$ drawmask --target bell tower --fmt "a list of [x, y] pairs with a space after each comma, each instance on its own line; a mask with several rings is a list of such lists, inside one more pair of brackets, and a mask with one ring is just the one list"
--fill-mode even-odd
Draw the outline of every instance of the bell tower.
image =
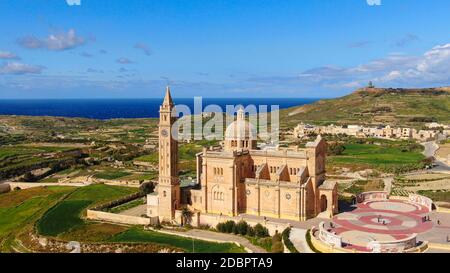
[[173, 219], [175, 214], [175, 210], [178, 209], [180, 202], [180, 188], [178, 176], [178, 143], [176, 137], [172, 132], [172, 127], [176, 120], [177, 119], [171, 115], [175, 107], [170, 92], [170, 88], [167, 86], [165, 97], [163, 103], [160, 107], [159, 134], [159, 172], [158, 195], [158, 214], [160, 221], [169, 221]]

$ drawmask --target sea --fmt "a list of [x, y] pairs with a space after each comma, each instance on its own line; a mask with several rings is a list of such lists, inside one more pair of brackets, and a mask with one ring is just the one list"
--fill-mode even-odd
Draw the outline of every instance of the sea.
[[[149, 98], [147, 99], [8, 99], [0, 100], [0, 115], [50, 116], [65, 117], [77, 117], [103, 120], [121, 118], [151, 118], [158, 117], [159, 113], [159, 107], [162, 102], [162, 98]], [[254, 105], [258, 108], [262, 105], [267, 105], [267, 110], [271, 112], [271, 105], [277, 106], [281, 109], [313, 103], [319, 99], [305, 98], [202, 98], [202, 107], [213, 104], [220, 106], [225, 111], [227, 105], [241, 105], [245, 107], [249, 105]], [[193, 113], [194, 109], [194, 98], [174, 98], [174, 103], [188, 106]]]

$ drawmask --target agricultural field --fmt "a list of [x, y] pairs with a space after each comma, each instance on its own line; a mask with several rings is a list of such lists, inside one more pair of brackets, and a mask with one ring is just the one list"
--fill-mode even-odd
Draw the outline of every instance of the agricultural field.
[[31, 226], [49, 209], [61, 200], [68, 194], [75, 190], [74, 188], [68, 187], [43, 187], [17, 191], [12, 192], [0, 195], [0, 251], [10, 251], [11, 243], [20, 232], [27, 226]]
[[348, 185], [343, 189], [341, 189], [342, 192], [349, 193], [355, 195], [356, 195], [363, 192], [375, 191], [379, 191], [384, 189], [384, 182], [380, 180], [358, 180]]
[[385, 171], [391, 171], [400, 170], [403, 168], [421, 168], [421, 161], [425, 159], [420, 150], [406, 150], [400, 145], [391, 144], [387, 145], [382, 143], [378, 145], [370, 144], [363, 144], [351, 143], [349, 144], [344, 144], [345, 149], [341, 155], [332, 156], [328, 157], [328, 167], [332, 168], [337, 166], [342, 167], [346, 167], [357, 170], [358, 169], [368, 169], [372, 168]]
[[[138, 189], [98, 184], [79, 188], [54, 186], [50, 187], [40, 187], [15, 191], [0, 195], [0, 252], [29, 251], [16, 239], [35, 228], [38, 234], [56, 238], [60, 240], [99, 243], [122, 243], [145, 244], [181, 249], [186, 252], [192, 252], [192, 239], [150, 231], [145, 231], [141, 228], [103, 223], [91, 222], [83, 219], [83, 214], [88, 207], [96, 205], [134, 193]], [[194, 240], [194, 252], [221, 253], [230, 253], [245, 252], [245, 250], [232, 243], [217, 243], [198, 240]], [[142, 203], [142, 198], [123, 205], [125, 209]]]
[[113, 242], [134, 243], [143, 242], [148, 242], [177, 247], [182, 249], [187, 252], [206, 253], [242, 253], [246, 251], [243, 248], [239, 247], [235, 244], [231, 243], [217, 243], [199, 240], [194, 240], [187, 238], [155, 232], [156, 231], [144, 230], [141, 228], [136, 227], [128, 230], [113, 237], [110, 241]]
[[131, 194], [137, 191], [137, 189], [124, 187], [117, 187], [99, 184], [80, 188], [74, 191], [61, 202], [47, 212], [37, 223], [37, 229], [40, 234], [48, 236], [57, 236], [74, 228], [82, 225], [86, 222], [80, 218], [87, 208], [92, 205], [92, 206], [124, 196]]

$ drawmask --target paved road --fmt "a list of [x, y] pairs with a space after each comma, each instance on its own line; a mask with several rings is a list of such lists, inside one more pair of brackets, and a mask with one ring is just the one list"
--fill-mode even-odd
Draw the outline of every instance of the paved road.
[[133, 216], [142, 216], [142, 215], [147, 213], [147, 205], [145, 204], [143, 204], [121, 212], [118, 214]]
[[434, 141], [429, 141], [431, 142], [427, 142], [421, 143], [424, 147], [425, 148], [423, 152], [422, 152], [426, 157], [430, 157], [434, 156], [439, 147], [438, 146]]
[[[427, 157], [434, 157], [436, 152], [439, 148], [439, 146], [433, 141], [429, 142], [426, 142], [421, 144], [425, 147], [423, 154]], [[436, 171], [450, 172], [450, 166], [443, 162], [438, 160], [437, 159], [434, 163], [438, 165], [431, 170]]]

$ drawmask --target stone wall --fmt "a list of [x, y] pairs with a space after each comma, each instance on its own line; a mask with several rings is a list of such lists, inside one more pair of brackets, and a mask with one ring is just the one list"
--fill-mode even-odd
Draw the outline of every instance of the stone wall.
[[417, 234], [413, 234], [409, 237], [401, 240], [387, 241], [375, 241], [369, 242], [368, 247], [373, 253], [403, 253], [407, 251], [408, 250], [415, 248], [417, 245]]
[[367, 201], [383, 200], [387, 200], [388, 198], [389, 197], [387, 192], [383, 191], [374, 191], [370, 192], [363, 192], [365, 193], [358, 194], [356, 199], [358, 203], [369, 202]]
[[325, 223], [323, 222], [322, 221], [319, 225], [318, 234], [318, 238], [323, 242], [333, 247], [338, 247], [338, 248], [342, 247], [342, 237], [334, 233], [328, 231], [325, 227]]
[[11, 186], [9, 184], [3, 183], [1, 184], [0, 185], [0, 194], [2, 193], [6, 193], [10, 191], [11, 191]]
[[260, 224], [267, 228], [270, 234], [270, 235], [274, 235], [276, 232], [280, 233], [290, 225], [286, 223], [281, 223], [273, 222], [269, 220], [264, 221], [263, 217], [260, 219], [240, 217], [231, 217], [223, 215], [207, 214], [201, 213], [199, 215], [199, 219], [198, 223], [204, 225], [208, 225], [215, 228], [217, 224], [231, 220], [237, 222], [241, 220], [246, 221], [249, 225], [254, 226]]
[[122, 224], [137, 225], [145, 225], [156, 224], [158, 220], [154, 218], [158, 218], [156, 217], [152, 218], [148, 218], [133, 216], [118, 214], [92, 210], [87, 210], [87, 214], [86, 218], [90, 220], [94, 220], [103, 221]]
[[423, 196], [415, 194], [410, 194], [408, 198], [408, 200], [410, 203], [417, 204], [424, 206], [430, 211], [432, 211], [433, 202], [430, 198]]

